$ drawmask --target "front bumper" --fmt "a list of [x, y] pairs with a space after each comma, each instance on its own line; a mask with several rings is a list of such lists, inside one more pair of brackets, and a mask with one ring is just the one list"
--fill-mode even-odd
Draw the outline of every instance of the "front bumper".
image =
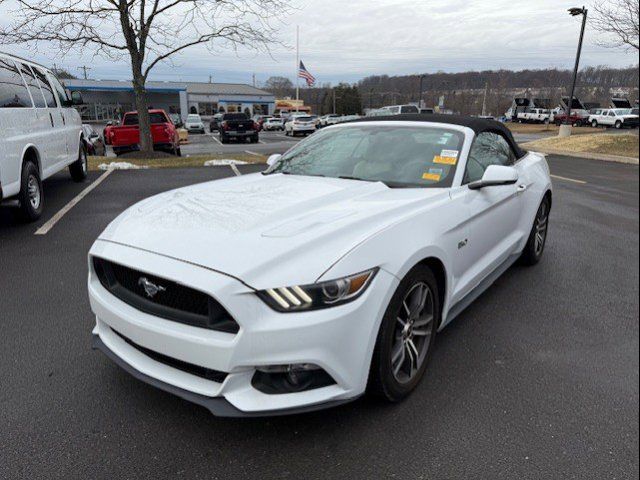
[[[141, 380], [204, 406], [217, 415], [231, 416], [277, 415], [328, 407], [356, 399], [365, 391], [372, 352], [382, 316], [398, 280], [381, 270], [366, 292], [354, 302], [338, 307], [310, 312], [281, 314], [270, 309], [246, 286], [237, 280], [220, 273], [150, 253], [107, 242], [97, 241], [90, 254], [169, 279], [177, 279], [187, 286], [201, 290], [216, 298], [241, 326], [237, 334], [219, 332], [190, 326], [148, 315], [119, 300], [103, 287], [92, 271], [89, 277], [89, 295], [92, 309], [96, 316], [94, 344], [114, 361]], [[325, 370], [336, 381], [333, 385], [297, 393], [266, 394], [253, 387], [251, 381], [258, 366], [313, 363]], [[194, 365], [226, 373], [224, 380], [220, 383], [188, 373], [151, 358], [125, 341], [122, 336], [149, 350]]]

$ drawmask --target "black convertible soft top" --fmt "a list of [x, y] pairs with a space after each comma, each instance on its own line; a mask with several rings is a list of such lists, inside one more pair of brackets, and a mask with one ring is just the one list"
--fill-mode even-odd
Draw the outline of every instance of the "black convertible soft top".
[[395, 121], [414, 122], [428, 122], [457, 125], [468, 127], [474, 131], [476, 135], [483, 132], [491, 132], [501, 135], [509, 143], [517, 157], [520, 158], [527, 154], [520, 148], [513, 138], [511, 131], [498, 121], [468, 116], [439, 114], [400, 114], [402, 115], [379, 116], [367, 117], [353, 121], [354, 123], [361, 122]]

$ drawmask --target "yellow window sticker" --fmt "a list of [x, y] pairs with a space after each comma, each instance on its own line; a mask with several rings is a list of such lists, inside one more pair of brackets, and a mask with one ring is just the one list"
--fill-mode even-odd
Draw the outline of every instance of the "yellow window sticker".
[[433, 173], [424, 173], [422, 177], [423, 180], [427, 180], [439, 182], [441, 178], [441, 174]]
[[452, 165], [456, 165], [459, 153], [459, 151], [455, 150], [450, 150], [446, 149], [441, 151], [440, 155], [434, 156], [433, 163], [437, 164]]
[[456, 165], [457, 161], [457, 157], [453, 157], [435, 156], [433, 160], [433, 163], [437, 164], [452, 165]]

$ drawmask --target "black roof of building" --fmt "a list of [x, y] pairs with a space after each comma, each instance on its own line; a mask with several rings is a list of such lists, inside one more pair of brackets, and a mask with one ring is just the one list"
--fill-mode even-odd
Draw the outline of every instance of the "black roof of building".
[[511, 146], [519, 159], [527, 153], [520, 148], [509, 129], [502, 123], [494, 120], [468, 116], [439, 114], [400, 114], [402, 115], [378, 116], [366, 117], [361, 119], [355, 120], [355, 122], [388, 121], [394, 121], [427, 122], [457, 125], [467, 127], [473, 130], [476, 135], [483, 132], [490, 132], [500, 134]]

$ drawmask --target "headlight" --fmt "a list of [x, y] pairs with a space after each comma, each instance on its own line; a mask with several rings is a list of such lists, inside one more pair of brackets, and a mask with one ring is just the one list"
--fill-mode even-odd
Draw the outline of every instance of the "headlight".
[[364, 292], [373, 279], [379, 269], [375, 268], [364, 272], [334, 280], [308, 285], [276, 288], [258, 291], [258, 296], [273, 309], [280, 312], [296, 312], [320, 309], [340, 305], [355, 300]]

